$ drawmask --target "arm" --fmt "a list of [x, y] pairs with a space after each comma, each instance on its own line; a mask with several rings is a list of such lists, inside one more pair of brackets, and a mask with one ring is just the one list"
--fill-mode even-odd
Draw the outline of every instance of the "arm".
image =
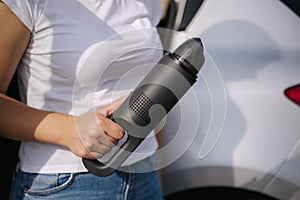
[[[61, 145], [67, 147], [75, 154], [81, 157], [91, 158], [100, 157], [111, 148], [112, 144], [122, 137], [122, 130], [114, 123], [108, 119], [106, 115], [112, 113], [111, 106], [107, 106], [96, 111], [97, 116], [97, 120], [92, 120], [93, 124], [88, 119], [95, 118], [95, 114], [87, 114], [79, 117], [75, 117], [63, 114], [44, 111], [31, 108], [5, 95], [9, 83], [20, 61], [30, 39], [30, 31], [10, 10], [4, 3], [0, 1], [0, 28], [1, 32], [0, 37], [0, 106], [1, 113], [0, 124], [0, 135], [7, 138], [24, 141], [32, 141], [49, 143]], [[89, 128], [82, 128], [87, 125], [82, 122], [86, 122]], [[95, 142], [100, 139], [102, 144]], [[80, 129], [86, 131], [76, 131]]]
[[0, 14], [1, 12], [0, 21], [1, 32], [0, 37], [0, 100], [0, 107], [2, 115], [0, 124], [1, 134], [3, 136], [11, 136], [8, 138], [15, 138], [15, 132], [19, 132], [19, 130], [12, 131], [6, 125], [10, 124], [16, 120], [17, 124], [18, 118], [15, 114], [14, 110], [24, 110], [25, 106], [4, 95], [8, 87], [10, 81], [24, 52], [30, 37], [30, 32], [6, 6], [3, 2], [0, 2]]

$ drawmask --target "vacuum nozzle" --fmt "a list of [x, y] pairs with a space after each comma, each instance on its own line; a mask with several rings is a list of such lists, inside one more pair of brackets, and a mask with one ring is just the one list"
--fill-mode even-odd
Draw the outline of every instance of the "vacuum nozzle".
[[203, 45], [200, 38], [198, 38], [194, 37], [189, 39], [181, 45], [174, 51], [173, 56], [181, 63], [187, 68], [195, 75], [199, 72], [202, 67], [204, 63], [205, 59], [203, 52]]

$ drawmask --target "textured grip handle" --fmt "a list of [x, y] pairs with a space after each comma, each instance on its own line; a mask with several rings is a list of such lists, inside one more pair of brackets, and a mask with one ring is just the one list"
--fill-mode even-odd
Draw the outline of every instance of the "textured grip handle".
[[139, 145], [143, 140], [145, 138], [138, 138], [128, 135], [128, 137], [126, 141], [120, 147], [114, 155], [110, 158], [108, 162], [104, 163], [101, 162], [95, 159], [95, 160], [88, 159], [84, 158], [82, 160], [84, 165], [88, 170], [90, 172], [97, 176], [107, 176], [111, 174], [117, 169], [121, 166], [121, 165], [130, 155]]

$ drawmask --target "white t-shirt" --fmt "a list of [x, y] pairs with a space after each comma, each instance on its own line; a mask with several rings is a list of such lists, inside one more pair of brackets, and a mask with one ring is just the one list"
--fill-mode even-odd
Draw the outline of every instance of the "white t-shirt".
[[[145, 73], [135, 73], [134, 78], [122, 78], [133, 69], [148, 63], [156, 63], [162, 54], [162, 47], [157, 33], [154, 27], [159, 21], [161, 12], [158, 0], [28, 0], [3, 0], [7, 5], [32, 32], [30, 41], [18, 69], [20, 93], [22, 101], [31, 107], [51, 111], [75, 115], [82, 114], [110, 103], [115, 99], [127, 93], [134, 88], [136, 82], [146, 75]], [[74, 155], [69, 149], [57, 145], [32, 142], [22, 142], [19, 153], [22, 170], [27, 172], [50, 173], [79, 172], [86, 171], [80, 158]], [[135, 153], [126, 160], [125, 165], [136, 162], [152, 154], [157, 148], [156, 138], [151, 134], [138, 148]], [[154, 65], [145, 65], [149, 68]], [[120, 79], [124, 82], [119, 83]]]

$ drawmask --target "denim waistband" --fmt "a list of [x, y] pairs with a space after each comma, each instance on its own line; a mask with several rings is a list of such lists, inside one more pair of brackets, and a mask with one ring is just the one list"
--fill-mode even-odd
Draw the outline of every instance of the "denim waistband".
[[158, 160], [157, 155], [155, 152], [154, 154], [144, 159], [133, 164], [127, 166], [123, 166], [117, 169], [119, 171], [131, 173], [142, 173], [156, 171], [158, 167]]

